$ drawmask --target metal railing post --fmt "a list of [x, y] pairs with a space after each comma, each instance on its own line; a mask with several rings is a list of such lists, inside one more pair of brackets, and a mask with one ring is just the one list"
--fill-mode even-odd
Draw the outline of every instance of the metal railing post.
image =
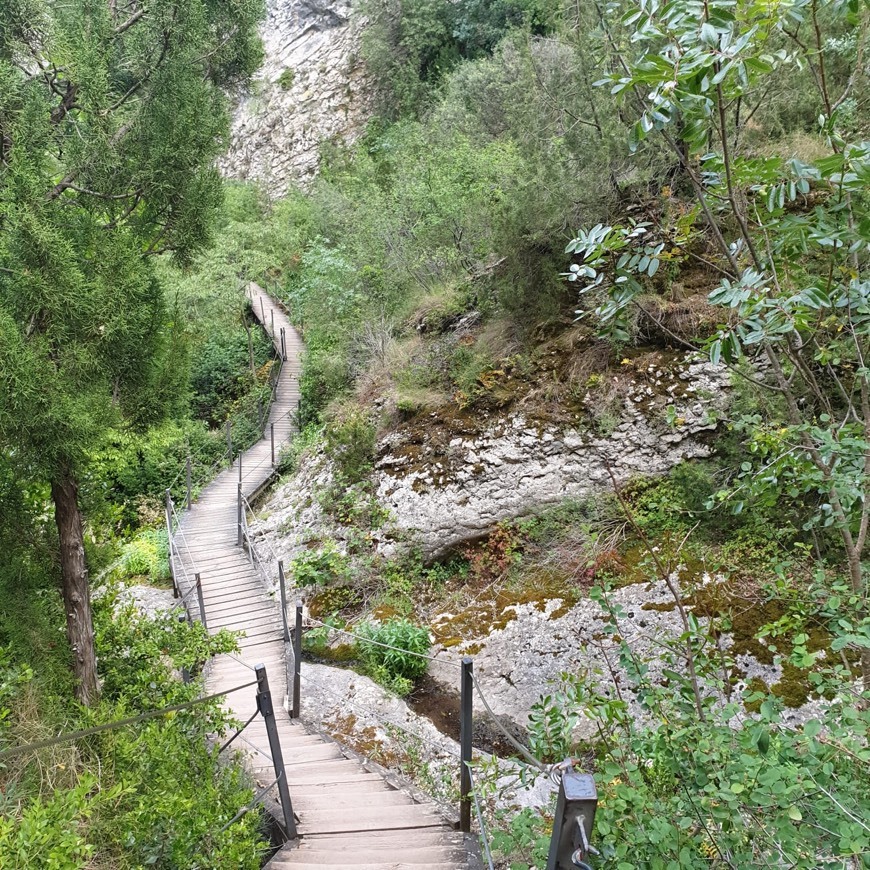
[[285, 642], [290, 642], [290, 635], [286, 612], [287, 610], [286, 584], [284, 570], [283, 560], [278, 560], [279, 585], [281, 604], [283, 631], [283, 638]]
[[589, 870], [589, 865], [582, 860], [593, 850], [590, 844], [597, 805], [597, 792], [593, 776], [572, 771], [568, 760], [567, 769], [561, 777], [546, 870], [577, 870]]
[[191, 458], [189, 452], [186, 459], [186, 506], [189, 511], [192, 501], [192, 477]]
[[468, 766], [472, 759], [473, 689], [473, 660], [469, 657], [464, 657], [461, 664], [460, 731], [460, 832], [471, 833], [471, 814], [472, 810], [471, 795], [472, 787], [470, 770]]
[[275, 451], [274, 428], [274, 423], [271, 423], [270, 426], [271, 454], [271, 463], [274, 468], [275, 465]]
[[[186, 666], [182, 666], [181, 670], [181, 674], [182, 680], [184, 684], [189, 684], [191, 681], [191, 675], [190, 671]], [[189, 613], [187, 616], [183, 615], [179, 615], [178, 620], [180, 622], [184, 622], [186, 618], [189, 623]]]
[[197, 595], [200, 617], [201, 622], [206, 630], [208, 629], [207, 622], [200, 573], [196, 573], [195, 576]]
[[294, 640], [294, 670], [293, 693], [291, 718], [299, 718], [300, 714], [301, 690], [301, 665], [303, 604], [301, 600], [297, 600], [296, 605], [296, 614]]
[[180, 597], [176, 579], [173, 561], [173, 543], [172, 520], [172, 508], [171, 491], [167, 488], [165, 491], [165, 514], [167, 530], [168, 558], [170, 572], [173, 585], [173, 594], [174, 598]]
[[225, 424], [227, 447], [227, 451], [229, 464], [231, 465], [233, 460], [232, 442], [231, 433], [231, 423], [228, 419]]
[[262, 400], [258, 398], [257, 403], [258, 426], [258, 430], [262, 432], [263, 428], [263, 409]]
[[242, 497], [242, 484], [238, 482], [237, 489], [237, 546], [242, 547], [243, 535], [242, 520], [243, 516]]
[[239, 461], [238, 465], [239, 469], [239, 486], [242, 482], [242, 463], [243, 455], [240, 451], [239, 457]]
[[285, 328], [281, 327], [280, 331], [281, 339], [281, 351], [282, 361], [287, 361], [286, 345]]
[[283, 758], [265, 666], [257, 663], [255, 670], [258, 685], [257, 690], [257, 707], [263, 718], [269, 742], [270, 752], [274, 765], [280, 801], [282, 808], [287, 835], [289, 839], [296, 839], [297, 833]]
[[259, 298], [261, 313], [261, 321], [264, 326], [266, 322], [263, 299], [262, 295]]
[[271, 335], [274, 343], [275, 334], [274, 317], [274, 308], [270, 308], [271, 324]]

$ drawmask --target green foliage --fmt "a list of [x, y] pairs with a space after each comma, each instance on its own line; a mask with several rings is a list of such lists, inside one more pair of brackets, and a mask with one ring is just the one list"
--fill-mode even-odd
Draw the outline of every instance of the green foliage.
[[324, 448], [327, 456], [332, 460], [335, 470], [337, 486], [342, 487], [359, 483], [368, 476], [372, 468], [376, 443], [376, 428], [366, 412], [359, 408], [347, 407], [324, 427]]
[[33, 669], [28, 665], [17, 663], [13, 661], [12, 653], [9, 647], [0, 646], [0, 738], [2, 738], [3, 730], [10, 718], [11, 708], [22, 687], [29, 683], [33, 677]]
[[[250, 367], [248, 336], [240, 324], [236, 321], [233, 330], [212, 330], [197, 348], [191, 363], [190, 385], [193, 393], [191, 407], [194, 416], [207, 422], [212, 426], [218, 426], [228, 417], [235, 402], [251, 389], [255, 376]], [[249, 327], [249, 333], [253, 348], [255, 369], [259, 370], [273, 355], [271, 342], [260, 327]]]
[[173, 498], [180, 503], [185, 495], [185, 464], [188, 453], [192, 456], [192, 484], [196, 491], [211, 478], [212, 468], [226, 453], [226, 442], [222, 432], [210, 432], [203, 424], [181, 419], [169, 421], [140, 433], [125, 427], [109, 430], [91, 450], [88, 470], [83, 481], [83, 498], [95, 525], [104, 525], [117, 532], [145, 524], [160, 522], [163, 517], [164, 496], [167, 485], [174, 481]]
[[[414, 681], [425, 673], [427, 666], [426, 656], [430, 648], [429, 634], [427, 629], [404, 619], [391, 619], [381, 623], [364, 623], [355, 630], [360, 640], [356, 643], [360, 657], [370, 676], [395, 693], [401, 695], [408, 694], [413, 687]], [[384, 644], [391, 648], [377, 645]]]
[[18, 813], [0, 816], [0, 861], [3, 867], [12, 870], [24, 870], [36, 866], [50, 870], [83, 870], [88, 867], [95, 850], [83, 832], [90, 817], [98, 806], [116, 801], [124, 790], [118, 785], [106, 790], [98, 790], [96, 778], [86, 775], [79, 784], [71, 789], [58, 792], [47, 800], [36, 799]]
[[279, 76], [277, 81], [280, 88], [285, 91], [290, 90], [295, 82], [295, 71], [291, 68], [288, 67], [283, 70]]
[[370, 23], [363, 35], [363, 54], [382, 92], [382, 111], [391, 117], [418, 112], [440, 81], [462, 58], [472, 58], [488, 54], [511, 29], [520, 28], [539, 35], [551, 29], [554, 23], [553, 7], [542, 0], [471, 0], [456, 5], [431, 1], [409, 3], [399, 0], [367, 0], [359, 7]]
[[170, 579], [168, 544], [166, 529], [147, 529], [138, 533], [136, 537], [123, 546], [121, 560], [121, 569], [127, 577], [145, 576], [153, 584], [160, 584]]
[[[330, 647], [330, 635], [332, 629], [345, 629], [343, 621], [333, 616], [328, 616], [322, 620], [326, 624], [307, 630], [303, 636], [303, 650], [319, 657], [324, 657], [328, 654]], [[349, 654], [355, 656], [355, 646]]]
[[[552, 823], [537, 810], [530, 808], [525, 808], [503, 820], [499, 826], [492, 831], [492, 847], [496, 854], [504, 857], [509, 863], [511, 870], [526, 870], [530, 867], [540, 867], [546, 865], [552, 828]], [[502, 818], [508, 814], [502, 813]]]
[[[248, 814], [224, 832], [220, 830], [253, 795], [243, 769], [231, 758], [218, 758], [210, 737], [227, 732], [230, 722], [218, 703], [212, 702], [69, 744], [60, 755], [35, 754], [0, 770], [0, 793], [9, 798], [0, 817], [0, 866], [27, 869], [37, 860], [41, 866], [66, 870], [104, 864], [126, 870], [149, 866], [192, 870], [205, 866], [219, 870], [258, 869], [265, 845], [257, 812]], [[188, 625], [171, 612], [150, 620], [119, 601], [119, 593], [112, 586], [95, 602], [98, 652], [104, 693], [99, 704], [87, 710], [53, 696], [45, 680], [4, 654], [0, 675], [0, 711], [12, 694], [28, 702], [14, 704], [6, 722], [0, 722], [1, 740], [17, 743], [113, 721], [167, 705], [191, 701], [203, 695], [203, 684], [196, 676], [212, 654], [237, 649], [236, 639], [224, 631], [211, 637], [200, 624]], [[178, 678], [182, 668], [195, 677], [189, 684]], [[33, 705], [38, 705], [42, 720], [32, 719]]]
[[574, 748], [573, 731], [579, 720], [576, 710], [577, 700], [574, 680], [564, 680], [562, 684], [540, 698], [530, 709], [528, 724], [529, 749], [536, 758], [553, 763], [570, 756]]
[[340, 552], [332, 541], [327, 541], [322, 548], [315, 550], [306, 550], [294, 557], [290, 564], [290, 571], [296, 585], [302, 587], [326, 586], [339, 584], [349, 579], [349, 563], [347, 557]]
[[195, 697], [196, 686], [191, 687], [175, 679], [175, 672], [184, 669], [196, 675], [208, 659], [219, 653], [236, 650], [237, 646], [234, 636], [224, 629], [211, 636], [199, 622], [191, 624], [178, 619], [179, 612], [167, 612], [152, 619], [142, 618], [133, 605], [120, 605], [117, 590], [108, 590], [95, 604], [98, 618], [96, 642], [99, 653], [104, 696], [111, 701], [122, 701], [132, 710], [147, 710]]
[[[834, 703], [799, 729], [784, 723], [777, 699], [747, 689], [745, 701], [759, 701], [758, 717], [747, 718], [741, 704], [713, 702], [723, 688], [715, 660], [696, 659], [704, 707], [700, 717], [684, 667], [686, 638], [671, 639], [656, 649], [656, 662], [648, 661], [628, 642], [621, 639], [620, 621], [626, 615], [599, 589], [595, 595], [608, 613], [607, 633], [619, 647], [618, 665], [626, 676], [618, 696], [603, 686], [599, 674], [564, 677], [562, 688], [539, 701], [534, 729], [539, 751], [551, 747], [555, 756], [571, 748], [564, 740], [570, 724], [582, 716], [596, 722], [603, 739], [596, 743], [596, 778], [600, 800], [595, 825], [603, 867], [706, 867], [726, 853], [737, 866], [772, 866], [785, 857], [797, 867], [838, 866], [867, 849], [866, 827], [856, 821], [867, 814], [867, 794], [860, 784], [870, 756], [866, 745], [870, 717], [850, 704]], [[690, 642], [698, 653], [711, 639], [696, 619], [690, 622]], [[818, 674], [819, 682], [843, 687], [839, 664], [832, 663]], [[628, 689], [639, 700], [640, 716], [625, 700]], [[828, 820], [821, 832], [808, 821], [824, 817]], [[663, 663], [665, 682], [652, 675]], [[793, 657], [803, 663], [804, 652], [796, 650]]]

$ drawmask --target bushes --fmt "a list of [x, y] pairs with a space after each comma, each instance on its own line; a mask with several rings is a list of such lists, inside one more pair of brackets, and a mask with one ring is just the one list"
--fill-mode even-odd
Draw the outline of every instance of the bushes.
[[332, 542], [328, 542], [325, 546], [318, 550], [307, 550], [294, 557], [290, 565], [291, 576], [297, 586], [304, 587], [326, 586], [340, 583], [348, 579], [349, 573], [349, 565], [347, 557], [342, 554]]
[[128, 577], [145, 576], [152, 584], [160, 584], [170, 579], [167, 530], [161, 528], [156, 530], [148, 529], [141, 532], [131, 541], [124, 546], [121, 561], [121, 568]]
[[[86, 867], [109, 866], [122, 870], [137, 870], [143, 866], [174, 870], [208, 867], [217, 870], [258, 870], [265, 845], [257, 812], [248, 813], [226, 830], [220, 830], [253, 795], [242, 768], [227, 758], [219, 759], [208, 739], [227, 730], [227, 717], [217, 702], [209, 702], [165, 717], [103, 733], [65, 746], [61, 756], [48, 749], [0, 769], [0, 867], [22, 870], [37, 866], [57, 870], [82, 870]], [[0, 724], [3, 740], [17, 743], [113, 721], [159, 707], [193, 700], [203, 693], [198, 679], [186, 684], [178, 677], [182, 667], [195, 676], [212, 654], [236, 648], [235, 640], [224, 631], [210, 638], [202, 626], [179, 622], [174, 612], [149, 620], [130, 607], [120, 607], [114, 591], [95, 600], [96, 642], [103, 688], [100, 704], [86, 711], [55, 697], [6, 656], [0, 663], [0, 717], [12, 692], [17, 692], [5, 725]], [[29, 692], [28, 704], [21, 701], [24, 688]], [[37, 705], [42, 717], [34, 718]]]
[[[359, 627], [356, 632], [362, 640], [358, 643], [360, 658], [371, 677], [398, 695], [406, 695], [412, 690], [414, 681], [426, 672], [428, 661], [420, 656], [428, 655], [430, 647], [428, 630], [407, 620], [392, 619], [381, 623], [366, 623]], [[400, 649], [389, 649], [375, 644], [383, 644]], [[376, 642], [366, 644], [366, 640]]]
[[376, 444], [376, 430], [368, 414], [360, 408], [348, 407], [341, 411], [337, 417], [326, 425], [324, 432], [324, 445], [326, 454], [334, 464], [337, 485], [343, 487], [361, 482], [371, 472]]
[[[220, 426], [230, 413], [233, 403], [239, 400], [252, 387], [254, 376], [250, 368], [248, 337], [245, 329], [238, 323], [237, 328], [211, 331], [194, 353], [191, 363], [191, 387], [192, 391], [191, 410], [195, 417], [204, 420], [212, 426]], [[272, 355], [271, 343], [259, 326], [250, 328], [250, 334], [253, 345], [255, 366], [259, 369]]]

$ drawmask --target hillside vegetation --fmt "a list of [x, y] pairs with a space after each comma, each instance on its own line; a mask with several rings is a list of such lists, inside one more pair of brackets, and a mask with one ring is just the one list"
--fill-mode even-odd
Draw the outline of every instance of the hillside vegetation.
[[[870, 410], [866, 365], [868, 284], [867, 7], [863, 4], [652, 3], [562, 7], [521, 4], [367, 3], [363, 52], [380, 87], [381, 113], [355, 148], [324, 147], [322, 174], [308, 193], [293, 194], [267, 211], [288, 247], [268, 279], [289, 305], [306, 338], [302, 417], [308, 428], [287, 466], [306, 468], [305, 450], [331, 461], [333, 488], [314, 495], [340, 531], [294, 563], [297, 581], [313, 588], [312, 606], [337, 624], [379, 618], [384, 629], [470, 606], [468, 621], [433, 627], [436, 643], [456, 644], [480, 617], [499, 627], [501, 607], [550, 591], [570, 603], [588, 594], [606, 608], [617, 662], [600, 661], [600, 674], [570, 674], [545, 693], [529, 724], [531, 744], [552, 759], [582, 750], [598, 774], [603, 803], [596, 821], [605, 867], [862, 866], [867, 862], [867, 745], [870, 638], [865, 567]], [[396, 429], [446, 441], [509, 412], [611, 435], [622, 401], [617, 374], [644, 353], [694, 351], [730, 372], [731, 400], [710, 460], [680, 467], [665, 481], [633, 481], [602, 499], [496, 527], [487, 539], [440, 565], [423, 565], [414, 550], [384, 558], [376, 544], [391, 527], [368, 482], [384, 436]], [[624, 639], [610, 589], [651, 580], [664, 584], [682, 632], [659, 643], [654, 659]], [[527, 812], [506, 825], [500, 844], [505, 860], [540, 862], [548, 822]], [[746, 654], [780, 668], [779, 682], [743, 681]], [[410, 685], [372, 668], [360, 650], [335, 650], [396, 690]], [[591, 719], [599, 737], [589, 746], [571, 745], [577, 719]], [[787, 724], [789, 708], [803, 708], [800, 728]], [[631, 683], [606, 684], [616, 665]], [[312, 650], [329, 654], [319, 634]]]
[[[215, 705], [5, 758], [5, 749], [196, 698], [202, 666], [235, 639], [130, 608], [127, 584], [168, 585], [160, 500], [191, 454], [197, 489], [224, 455], [227, 420], [240, 447], [257, 438], [257, 403], [267, 395], [271, 349], [245, 312], [242, 287], [255, 278], [285, 302], [306, 339], [299, 438], [281, 462], [289, 476], [325, 459], [333, 470], [329, 488], [312, 494], [342, 534], [316, 544], [291, 566], [319, 616], [417, 652], [461, 642], [484, 615], [541, 594], [598, 601], [608, 618], [596, 673], [571, 673], [542, 692], [524, 737], [537, 756], [551, 762], [573, 752], [596, 776], [600, 798], [595, 831], [599, 868], [870, 867], [870, 619], [866, 557], [870, 512], [870, 209], [868, 5], [862, 0], [559, 3], [542, 0], [363, 0], [354, 12], [367, 18], [361, 51], [376, 84], [378, 113], [354, 147], [325, 143], [315, 184], [276, 202], [252, 186], [222, 184], [211, 167], [227, 136], [227, 95], [256, 69], [258, 2], [184, 2], [46, 4], [17, 0], [0, 8], [0, 867], [238, 868], [259, 866], [266, 845], [258, 813], [238, 814], [254, 794], [239, 767], [221, 764], [205, 738], [231, 728]], [[486, 538], [430, 565], [409, 540], [384, 557], [376, 542], [392, 520], [372, 492], [371, 475], [385, 437], [401, 427], [444, 437], [508, 413], [612, 436], [623, 400], [618, 375], [648, 354], [697, 353], [729, 371], [731, 400], [708, 461], [681, 465], [662, 480], [633, 480], [601, 497], [497, 524]], [[649, 652], [623, 636], [614, 589], [653, 582], [665, 586], [679, 629]], [[495, 818], [497, 858], [505, 866], [544, 866], [550, 821], [545, 808]], [[344, 649], [341, 655], [399, 694], [422, 676], [404, 659]], [[743, 682], [744, 653], [778, 666], [779, 683]], [[448, 605], [468, 617], [440, 630], [426, 621]], [[332, 655], [324, 631], [308, 638], [314, 654]], [[592, 723], [593, 740], [576, 741], [577, 721]]]

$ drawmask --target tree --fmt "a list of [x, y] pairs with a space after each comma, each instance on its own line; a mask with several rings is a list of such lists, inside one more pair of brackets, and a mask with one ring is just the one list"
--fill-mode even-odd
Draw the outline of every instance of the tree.
[[[580, 282], [605, 333], [625, 341], [629, 316], [665, 257], [683, 259], [699, 235], [712, 240], [706, 262], [723, 277], [709, 299], [723, 309], [725, 323], [707, 345], [712, 360], [743, 369], [753, 385], [775, 394], [784, 410], [783, 420], [747, 419], [748, 445], [759, 461], [745, 463], [739, 484], [719, 496], [742, 508], [744, 493], [786, 496], [807, 502], [807, 531], [830, 530], [837, 535], [850, 586], [844, 644], [860, 656], [865, 692], [870, 691], [870, 593], [863, 566], [870, 527], [870, 213], [870, 144], [861, 139], [859, 94], [866, 93], [865, 57], [870, 26], [867, 4], [854, 0], [824, 4], [809, 0], [773, 5], [718, 0], [633, 3], [620, 20], [601, 13], [601, 27], [613, 49], [611, 70], [604, 80], [637, 117], [630, 141], [635, 150], [653, 135], [665, 140], [696, 202], [689, 221], [667, 231], [648, 222], [592, 228], [580, 234], [567, 248], [581, 257], [567, 277]], [[818, 136], [827, 153], [813, 161], [784, 156], [764, 159], [743, 147], [749, 119], [761, 108], [779, 76], [795, 87], [799, 70], [806, 70], [816, 92]], [[619, 27], [633, 31], [630, 44], [620, 44]]]
[[88, 450], [104, 427], [125, 417], [135, 421], [149, 383], [150, 365], [166, 325], [162, 290], [152, 271], [152, 256], [169, 251], [183, 264], [207, 242], [209, 221], [221, 199], [220, 179], [211, 164], [225, 142], [229, 118], [223, 89], [239, 84], [257, 67], [261, 54], [255, 26], [263, 10], [260, 0], [130, 0], [84, 0], [69, 4], [8, 0], [0, 10], [0, 421], [0, 446], [29, 477], [49, 482], [60, 543], [61, 581], [79, 700], [90, 704], [98, 692], [79, 479], [88, 462]]

